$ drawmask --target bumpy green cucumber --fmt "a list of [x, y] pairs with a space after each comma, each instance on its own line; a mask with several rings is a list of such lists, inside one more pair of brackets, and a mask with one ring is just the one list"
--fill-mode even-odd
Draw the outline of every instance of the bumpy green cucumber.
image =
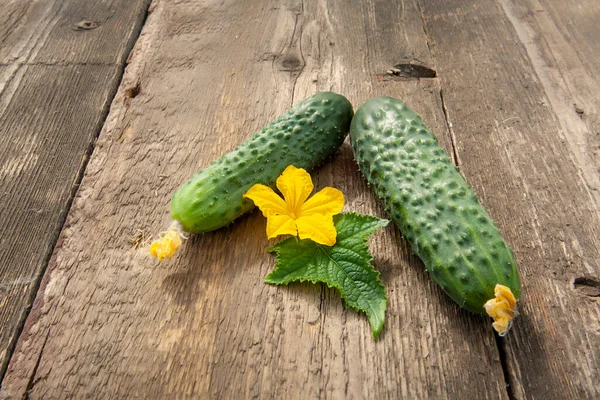
[[495, 224], [445, 152], [439, 145], [434, 135], [424, 124], [421, 117], [400, 101], [387, 97], [371, 99], [357, 110], [350, 129], [350, 137], [355, 157], [362, 172], [407, 240], [411, 243], [413, 250], [422, 260], [431, 276], [455, 302], [467, 310], [479, 313], [485, 313], [484, 304], [494, 297], [495, 285], [500, 284], [509, 288], [517, 299], [521, 293], [521, 285], [514, 256]]
[[210, 164], [207, 168], [192, 176], [173, 196], [171, 202], [171, 217], [180, 223], [184, 231], [195, 233], [207, 232], [227, 225], [239, 216], [253, 208], [253, 202], [241, 196], [253, 185], [259, 183], [274, 187], [277, 178], [287, 166], [291, 165], [308, 170], [312, 169], [341, 145], [348, 131], [353, 114], [352, 104], [344, 97], [331, 92], [321, 92], [301, 102], [231, 152]]

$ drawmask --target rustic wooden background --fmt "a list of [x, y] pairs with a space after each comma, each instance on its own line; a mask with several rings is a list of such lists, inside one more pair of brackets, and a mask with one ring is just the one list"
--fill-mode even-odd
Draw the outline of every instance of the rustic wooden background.
[[[0, 0], [0, 197], [0, 398], [348, 398], [548, 399], [600, 398], [600, 111], [600, 3], [596, 0], [177, 0]], [[374, 235], [370, 245], [389, 295], [386, 325], [380, 339], [373, 342], [366, 317], [346, 308], [333, 289], [305, 284], [274, 288], [261, 281], [274, 265], [264, 233], [265, 218], [255, 212], [220, 231], [190, 238], [177, 258], [159, 264], [148, 255], [149, 238], [167, 227], [170, 194], [193, 173], [230, 150], [296, 102], [323, 89], [345, 94], [356, 107], [370, 98], [384, 94], [402, 99], [421, 114], [479, 195], [517, 255], [524, 287], [520, 316], [506, 338], [495, 337], [488, 319], [462, 311], [432, 283], [394, 225]], [[386, 216], [359, 173], [347, 141], [336, 155], [313, 174], [317, 188], [334, 185], [346, 194], [346, 210]], [[406, 63], [425, 67], [407, 72]]]

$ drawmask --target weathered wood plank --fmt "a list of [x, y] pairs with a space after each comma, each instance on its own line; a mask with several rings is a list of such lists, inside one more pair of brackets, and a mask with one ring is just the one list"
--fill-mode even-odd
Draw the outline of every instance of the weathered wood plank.
[[[590, 167], [590, 159], [571, 144], [571, 128], [565, 127], [561, 108], [552, 97], [563, 87], [564, 81], [554, 81], [556, 70], [540, 71], [538, 67], [541, 60], [528, 51], [534, 45], [513, 26], [511, 19], [517, 18], [511, 2], [457, 1], [422, 2], [433, 57], [436, 62], [444, 91], [444, 102], [452, 123], [463, 172], [479, 193], [516, 253], [524, 284], [524, 295], [521, 302], [522, 314], [516, 322], [513, 331], [501, 342], [506, 351], [511, 391], [515, 398], [595, 398], [599, 397], [600, 365], [600, 313], [596, 287], [600, 271], [598, 262], [600, 221], [597, 197], [585, 171]], [[562, 57], [568, 57], [570, 52], [559, 46], [549, 46]], [[599, 78], [597, 70], [587, 77], [597, 84]], [[564, 104], [574, 113], [573, 105]], [[575, 93], [586, 93], [576, 88]], [[583, 131], [588, 138], [592, 133]]]
[[[0, 171], [0, 221], [0, 365], [0, 378], [4, 375], [11, 353], [52, 251], [94, 140], [100, 130], [122, 73], [127, 51], [143, 20], [146, 2], [142, 0], [134, 2], [26, 1], [3, 2], [0, 35], [0, 160], [2, 167]], [[76, 27], [79, 22], [94, 21], [91, 26]]]
[[[330, 89], [346, 94], [355, 105], [379, 93], [403, 98], [422, 114], [450, 152], [451, 148], [437, 79], [399, 80], [384, 73], [394, 65], [410, 61], [432, 67], [418, 8], [414, 2], [362, 1], [276, 2], [230, 0], [222, 2], [159, 2], [149, 17], [92, 158], [4, 381], [5, 391], [19, 397], [26, 392], [35, 397], [146, 397], [183, 396], [207, 398], [257, 397], [276, 398], [506, 398], [503, 375], [489, 320], [460, 311], [427, 277], [420, 262], [410, 252], [393, 225], [371, 242], [390, 297], [387, 325], [379, 341], [373, 342], [366, 318], [346, 309], [333, 291], [317, 286], [272, 287], [261, 282], [275, 260], [265, 251], [269, 244], [264, 236], [265, 220], [257, 212], [222, 230], [189, 239], [178, 258], [159, 264], [149, 257], [147, 245], [136, 249], [127, 241], [138, 229], [148, 234], [167, 226], [169, 195], [194, 172], [233, 147], [298, 100], [316, 91]], [[336, 157], [314, 174], [317, 188], [332, 184], [345, 192], [348, 210], [383, 214], [360, 175], [347, 143]], [[126, 89], [139, 84], [139, 95], [128, 99]]]
[[146, 9], [148, 1], [138, 1], [102, 0], [93, 2], [48, 0], [38, 1], [29, 1], [13, 0], [3, 5], [0, 33], [0, 64], [73, 64], [77, 63], [88, 64], [122, 64], [124, 56], [131, 45], [128, 39], [132, 32], [138, 31]]
[[600, 102], [600, 80], [598, 71], [600, 67], [600, 2], [592, 0], [575, 2], [571, 1], [558, 2], [532, 0], [524, 2], [502, 1], [502, 6], [524, 46], [547, 96], [548, 104], [557, 118], [564, 133], [563, 139], [570, 148], [570, 153], [599, 204], [600, 202], [600, 114], [597, 106]]

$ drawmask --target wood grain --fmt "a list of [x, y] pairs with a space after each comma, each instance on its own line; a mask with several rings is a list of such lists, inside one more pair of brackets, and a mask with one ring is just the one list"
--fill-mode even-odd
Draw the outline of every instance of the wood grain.
[[[599, 55], [572, 60], [587, 72], [584, 76], [575, 76], [574, 72], [561, 74], [563, 66], [551, 64], [544, 51], [551, 49], [556, 61], [586, 50], [585, 43], [571, 48], [550, 43], [543, 49], [536, 47], [546, 36], [530, 41], [528, 27], [520, 18], [536, 22], [540, 17], [547, 23], [547, 12], [557, 12], [538, 8], [542, 1], [525, 12], [525, 4], [516, 7], [516, 2], [470, 1], [423, 2], [422, 6], [433, 57], [437, 64], [444, 95], [444, 103], [452, 124], [463, 172], [476, 189], [515, 251], [522, 273], [524, 293], [521, 303], [522, 312], [512, 332], [500, 342], [506, 354], [511, 396], [515, 398], [596, 398], [600, 395], [598, 383], [600, 379], [600, 312], [597, 289], [600, 281], [600, 267], [598, 263], [600, 220], [591, 152], [581, 150], [580, 140], [596, 140], [585, 125], [569, 125], [569, 121], [581, 120], [569, 99], [557, 94], [567, 90], [590, 101], [594, 98], [573, 82], [577, 77], [598, 85], [598, 72], [582, 67]], [[581, 7], [589, 6], [586, 12], [598, 13], [597, 2], [580, 2]], [[552, 28], [552, 35], [560, 35], [561, 30]]]
[[[355, 105], [380, 93], [402, 98], [423, 115], [449, 152], [453, 152], [437, 79], [402, 79], [386, 72], [396, 64], [413, 63], [434, 68], [416, 2], [361, 1], [267, 2], [266, 1], [155, 2], [91, 159], [3, 383], [3, 390], [13, 396], [121, 398], [125, 397], [270, 398], [507, 398], [497, 347], [488, 320], [459, 310], [427, 277], [423, 268], [393, 226], [374, 236], [371, 245], [390, 298], [386, 325], [379, 341], [373, 342], [366, 318], [344, 307], [335, 291], [313, 285], [269, 286], [261, 281], [274, 264], [264, 234], [265, 220], [258, 212], [242, 218], [229, 228], [190, 238], [177, 258], [160, 264], [149, 257], [147, 245], [137, 248], [128, 241], [131, 236], [146, 237], [167, 227], [169, 195], [194, 172], [231, 149], [300, 99], [322, 89], [345, 93]], [[313, 175], [317, 188], [332, 184], [346, 193], [347, 210], [384, 215], [359, 173], [348, 144]], [[126, 96], [134, 86], [137, 97]]]
[[[32, 303], [94, 141], [106, 117], [109, 104], [119, 82], [128, 49], [144, 17], [145, 1], [134, 2], [36, 1], [3, 1], [0, 19], [0, 134], [3, 139], [0, 145], [0, 185], [3, 189], [0, 193], [0, 295], [0, 377], [3, 376], [22, 325]], [[78, 29], [77, 24], [84, 20], [94, 20], [93, 29]]]
[[600, 205], [600, 115], [596, 105], [600, 103], [600, 81], [598, 77], [598, 67], [600, 63], [600, 46], [598, 42], [600, 13], [600, 3], [592, 0], [577, 2], [572, 1], [558, 2], [532, 0], [527, 2], [515, 2], [503, 1], [502, 6], [525, 48], [548, 99], [548, 104], [557, 118], [564, 133], [563, 138], [583, 177], [595, 198], [596, 203]]

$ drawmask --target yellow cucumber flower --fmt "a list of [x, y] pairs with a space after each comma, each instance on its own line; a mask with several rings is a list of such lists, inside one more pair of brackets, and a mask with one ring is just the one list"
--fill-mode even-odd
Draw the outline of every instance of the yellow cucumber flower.
[[272, 238], [284, 234], [297, 235], [302, 239], [310, 239], [318, 243], [332, 247], [336, 242], [337, 233], [333, 221], [333, 215], [340, 213], [344, 205], [344, 196], [338, 189], [327, 187], [308, 198], [314, 188], [310, 175], [303, 169], [290, 165], [283, 172], [276, 182], [277, 187], [283, 195], [283, 199], [269, 187], [261, 184], [256, 184], [245, 193], [244, 197], [251, 199], [267, 219], [267, 238]]
[[488, 301], [483, 305], [488, 315], [494, 319], [493, 328], [498, 332], [500, 336], [504, 336], [508, 332], [512, 325], [512, 320], [519, 314], [517, 310], [517, 302], [510, 288], [500, 284], [496, 284], [495, 289], [495, 298]]
[[182, 238], [186, 239], [181, 230], [181, 226], [177, 221], [173, 221], [167, 231], [160, 234], [159, 238], [152, 243], [150, 247], [150, 254], [155, 257], [161, 262], [162, 262], [164, 258], [171, 258], [182, 244]]

